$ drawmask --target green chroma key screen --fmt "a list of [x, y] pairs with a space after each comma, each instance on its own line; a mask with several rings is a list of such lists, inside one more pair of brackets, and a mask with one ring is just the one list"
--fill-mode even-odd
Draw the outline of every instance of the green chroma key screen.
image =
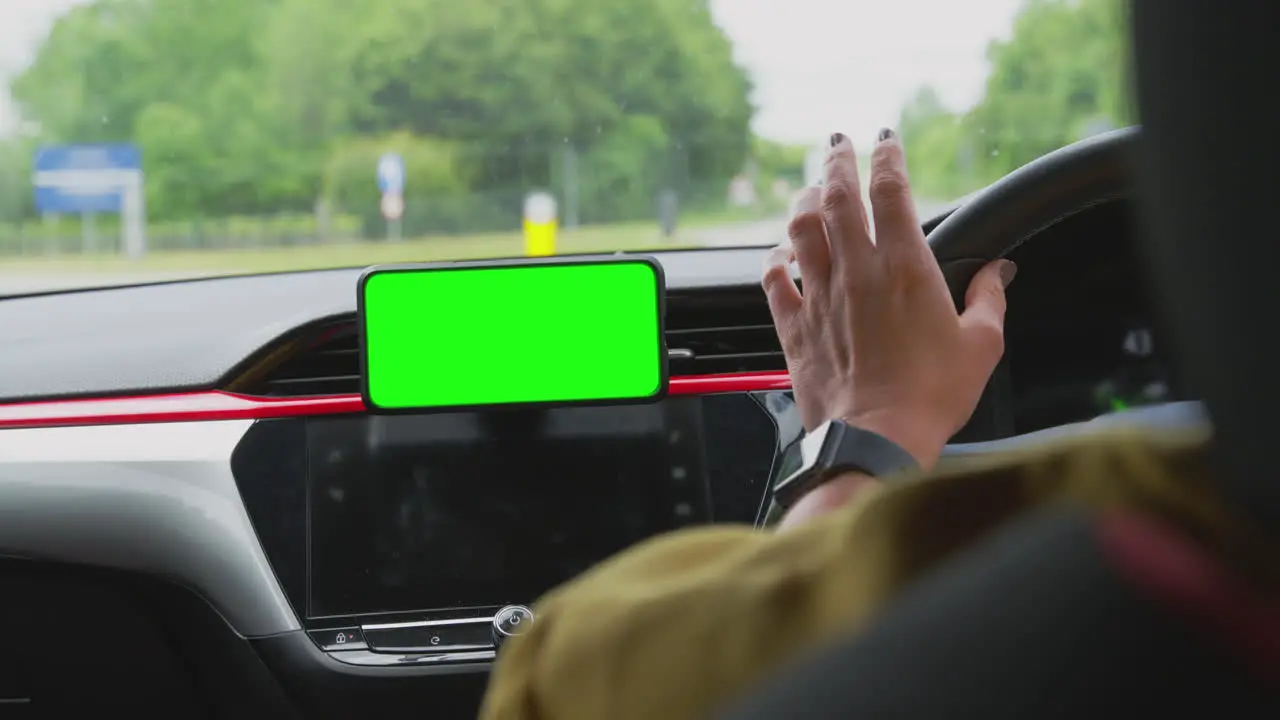
[[642, 401], [665, 395], [668, 368], [662, 325], [664, 281], [660, 266], [650, 258], [610, 258], [590, 260], [548, 260], [462, 263], [434, 266], [371, 268], [361, 279], [359, 293], [365, 402], [373, 411], [402, 411], [520, 405]]

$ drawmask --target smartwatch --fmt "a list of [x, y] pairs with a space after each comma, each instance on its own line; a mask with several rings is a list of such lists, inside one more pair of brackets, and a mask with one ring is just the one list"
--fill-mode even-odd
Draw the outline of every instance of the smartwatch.
[[859, 472], [872, 477], [882, 477], [905, 471], [917, 469], [919, 465], [912, 455], [896, 443], [876, 433], [855, 427], [839, 420], [830, 420], [806, 435], [798, 442], [800, 467], [777, 481], [772, 489], [773, 504], [778, 511], [787, 511], [804, 495], [826, 482], [844, 473]]

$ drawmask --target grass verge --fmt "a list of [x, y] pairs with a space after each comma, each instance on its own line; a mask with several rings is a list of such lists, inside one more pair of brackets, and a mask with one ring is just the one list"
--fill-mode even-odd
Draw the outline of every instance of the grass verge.
[[[0, 272], [17, 274], [114, 273], [159, 272], [257, 273], [359, 266], [384, 263], [519, 256], [523, 254], [523, 239], [520, 233], [495, 234], [408, 239], [397, 242], [380, 241], [343, 244], [312, 244], [281, 247], [206, 250], [155, 251], [136, 261], [117, 255], [68, 255], [39, 258], [0, 259]], [[560, 232], [556, 250], [563, 254], [675, 248], [690, 246], [679, 237], [663, 238], [656, 224], [646, 223], [587, 227]]]

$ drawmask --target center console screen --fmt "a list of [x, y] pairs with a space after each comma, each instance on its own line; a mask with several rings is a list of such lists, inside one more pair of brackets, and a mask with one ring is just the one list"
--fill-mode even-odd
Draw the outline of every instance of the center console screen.
[[308, 618], [533, 602], [546, 591], [638, 541], [681, 526], [705, 522], [711, 517], [699, 399], [670, 398], [650, 405], [512, 410], [499, 412], [317, 418], [308, 423]]

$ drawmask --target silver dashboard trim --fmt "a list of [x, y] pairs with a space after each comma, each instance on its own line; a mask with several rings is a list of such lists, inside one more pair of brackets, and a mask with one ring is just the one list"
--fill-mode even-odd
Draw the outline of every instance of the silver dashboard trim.
[[456, 645], [424, 646], [380, 646], [370, 649], [374, 652], [381, 654], [395, 653], [404, 654], [427, 653], [446, 653], [453, 654], [460, 652], [491, 650], [493, 648], [492, 644], [458, 644]]
[[66, 562], [145, 573], [173, 580], [199, 593], [244, 637], [261, 637], [299, 630], [300, 624], [276, 578], [252, 526], [231, 471], [230, 455], [254, 421], [227, 421], [89, 426], [0, 430], [0, 554], [27, 559]]
[[368, 651], [342, 651], [327, 653], [330, 658], [346, 664], [364, 666], [399, 667], [421, 665], [436, 665], [443, 664], [492, 662], [496, 657], [496, 651], [492, 650], [471, 652], [456, 652], [431, 655], [427, 654], [420, 655], [416, 654], [397, 655], [393, 654], [381, 654]]
[[488, 617], [448, 619], [429, 621], [417, 621], [375, 624], [366, 624], [361, 626], [362, 631], [401, 629], [420, 627], [442, 626], [472, 624], [492, 624], [495, 616]]

